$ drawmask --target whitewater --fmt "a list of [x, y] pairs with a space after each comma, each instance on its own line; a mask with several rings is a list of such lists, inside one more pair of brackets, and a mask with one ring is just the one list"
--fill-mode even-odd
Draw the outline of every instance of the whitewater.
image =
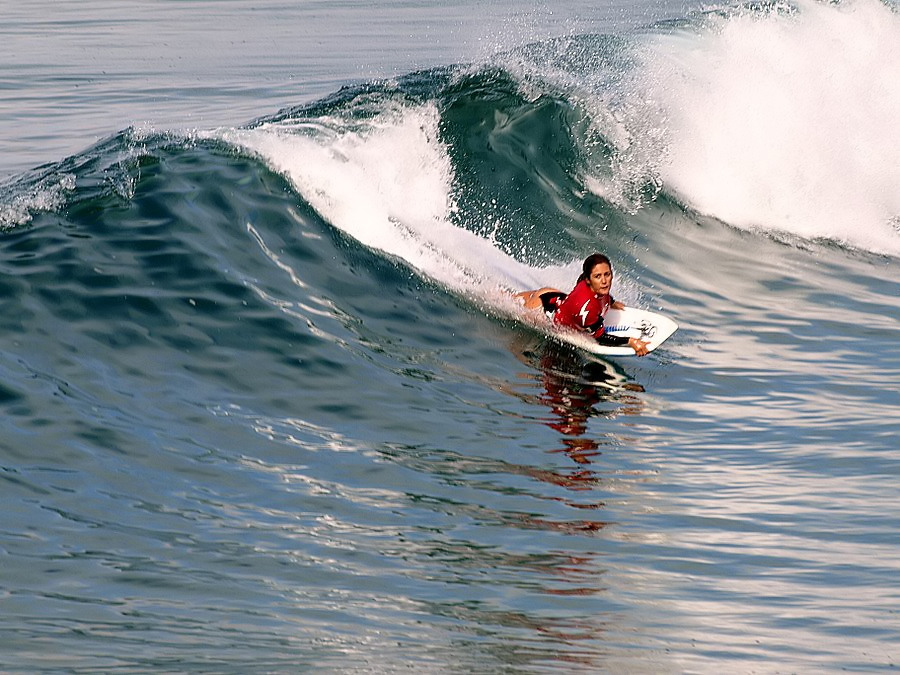
[[[580, 185], [626, 210], [642, 207], [631, 198], [650, 184], [693, 211], [736, 227], [804, 240], [824, 239], [878, 253], [900, 253], [900, 162], [900, 128], [895, 123], [900, 106], [900, 89], [893, 74], [900, 71], [900, 22], [889, 8], [876, 2], [834, 6], [805, 4], [708, 12], [691, 22], [637, 39], [627, 47], [636, 63], [633, 70], [617, 73], [614, 88], [597, 71], [611, 67], [578, 59], [592, 47], [590, 39], [569, 38], [540, 51], [541, 63], [518, 53], [497, 58], [499, 66], [521, 75], [525, 99], [564, 95], [579, 106], [586, 134], [573, 140], [580, 155], [589, 156], [594, 143], [611, 144], [605, 174], [589, 164], [578, 168]], [[433, 102], [407, 104], [392, 100], [370, 120], [287, 119], [222, 133], [221, 138], [259, 154], [273, 169], [287, 175], [299, 192], [329, 221], [367, 246], [377, 247], [454, 288], [474, 290], [487, 276], [500, 287], [527, 288], [550, 282], [563, 286], [578, 265], [536, 272], [523, 269], [512, 259], [500, 259], [490, 230], [474, 238], [466, 228], [453, 226], [455, 177], [448, 151], [440, 139], [440, 113]], [[548, 52], [555, 62], [575, 55], [570, 73], [545, 68]], [[503, 227], [499, 222], [478, 228]]]

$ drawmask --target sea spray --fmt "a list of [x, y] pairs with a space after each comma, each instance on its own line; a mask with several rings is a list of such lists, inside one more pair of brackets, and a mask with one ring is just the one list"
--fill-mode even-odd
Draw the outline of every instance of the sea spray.
[[452, 192], [453, 170], [446, 151], [438, 136], [438, 112], [433, 104], [407, 106], [386, 102], [379, 113], [362, 121], [335, 117], [314, 120], [292, 119], [248, 129], [219, 132], [222, 139], [256, 153], [291, 181], [297, 190], [329, 223], [364, 244], [401, 259], [423, 275], [464, 293], [482, 298], [497, 294], [499, 288], [519, 288], [540, 283], [534, 270], [509, 258], [485, 239], [450, 222], [455, 206]]
[[51, 173], [30, 184], [25, 181], [11, 184], [4, 194], [0, 192], [0, 231], [10, 229], [30, 223], [36, 213], [54, 211], [62, 206], [65, 202], [67, 195], [74, 191], [76, 184], [75, 175], [70, 173]]
[[[645, 163], [644, 174], [657, 174], [666, 189], [694, 209], [739, 227], [781, 231], [808, 239], [824, 238], [878, 252], [900, 253], [900, 235], [897, 225], [900, 214], [900, 79], [900, 16], [876, 0], [858, 0], [839, 4], [800, 3], [794, 7], [707, 14], [699, 29], [656, 32], [645, 46], [632, 104], [631, 135], [647, 152], [628, 152]], [[652, 129], [663, 130], [663, 145], [654, 144]]]

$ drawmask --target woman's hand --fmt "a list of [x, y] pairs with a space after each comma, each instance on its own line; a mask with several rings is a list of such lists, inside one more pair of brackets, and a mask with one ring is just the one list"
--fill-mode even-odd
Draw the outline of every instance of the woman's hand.
[[618, 301], [614, 301], [610, 307], [613, 309], [620, 310], [624, 310], [626, 307], [624, 303]]
[[649, 350], [647, 348], [648, 342], [640, 340], [636, 338], [629, 338], [628, 345], [635, 351], [636, 355], [640, 356], [644, 356], [648, 354]]

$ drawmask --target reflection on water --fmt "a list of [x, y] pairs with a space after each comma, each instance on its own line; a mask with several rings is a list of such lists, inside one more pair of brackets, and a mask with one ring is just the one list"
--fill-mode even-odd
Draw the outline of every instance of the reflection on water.
[[614, 363], [596, 358], [588, 359], [578, 351], [568, 346], [545, 340], [540, 344], [528, 346], [519, 344], [526, 348], [512, 352], [522, 361], [538, 371], [543, 392], [534, 402], [546, 406], [551, 414], [544, 423], [562, 435], [562, 447], [552, 451], [566, 453], [572, 460], [580, 464], [590, 464], [592, 457], [602, 454], [602, 448], [610, 443], [607, 439], [598, 437], [591, 432], [588, 421], [592, 418], [613, 418], [623, 415], [637, 415], [643, 413], [643, 400], [634, 394], [645, 391], [641, 385], [630, 381], [625, 372]]

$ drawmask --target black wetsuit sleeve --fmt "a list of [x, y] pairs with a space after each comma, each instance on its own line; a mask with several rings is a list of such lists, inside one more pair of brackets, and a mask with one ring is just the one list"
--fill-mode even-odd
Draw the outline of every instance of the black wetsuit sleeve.
[[607, 333], [604, 333], [595, 338], [598, 344], [605, 346], [628, 346], [629, 337], [612, 335]]
[[603, 330], [604, 319], [601, 315], [592, 325], [585, 327], [594, 334], [595, 339], [599, 345], [606, 346], [623, 346], [628, 345], [628, 337], [611, 335], [605, 332], [601, 333], [600, 336], [596, 335], [597, 331]]

